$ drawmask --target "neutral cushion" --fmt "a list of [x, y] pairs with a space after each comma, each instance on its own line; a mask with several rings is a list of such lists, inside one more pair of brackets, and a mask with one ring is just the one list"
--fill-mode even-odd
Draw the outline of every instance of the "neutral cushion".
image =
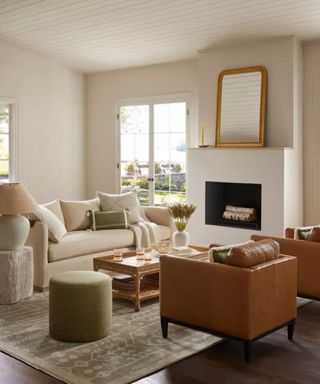
[[171, 238], [171, 231], [169, 227], [161, 225], [157, 225], [158, 228], [160, 233], [160, 240], [167, 240]]
[[86, 229], [90, 228], [90, 222], [89, 218], [86, 214], [88, 210], [100, 211], [100, 206], [99, 201], [96, 197], [95, 199], [80, 201], [65, 201], [61, 200], [60, 203], [63, 214], [66, 227], [68, 231], [72, 231]]
[[55, 214], [54, 214], [48, 209], [42, 206], [38, 206], [38, 207], [35, 211], [30, 214], [30, 218], [31, 220], [40, 221], [46, 223], [48, 227], [49, 236], [49, 240], [55, 243], [57, 243], [61, 241], [63, 237], [67, 234], [67, 231], [64, 225], [58, 218]]
[[59, 200], [54, 200], [54, 201], [44, 204], [42, 204], [42, 206], [48, 209], [54, 214], [56, 215], [61, 222], [65, 225], [65, 223], [63, 213], [60, 204]]
[[75, 342], [85, 342], [97, 340], [105, 337], [111, 332], [112, 316], [112, 279], [108, 276], [102, 273], [89, 271], [69, 271], [54, 275], [50, 280], [49, 287], [49, 326], [50, 334], [53, 338], [64, 341]]
[[251, 267], [271, 260], [279, 258], [279, 252], [280, 248], [279, 243], [272, 239], [266, 239], [259, 241], [248, 244], [243, 245], [234, 247], [230, 250], [228, 257], [226, 259], [225, 264], [234, 266], [250, 268]]
[[130, 224], [135, 224], [141, 220], [138, 200], [136, 191], [132, 191], [126, 193], [114, 195], [112, 194], [108, 194], [101, 192], [96, 192], [99, 198], [102, 211], [109, 211], [120, 210], [124, 209], [128, 210], [128, 220]]
[[221, 246], [220, 246], [213, 244], [210, 245], [209, 254], [209, 260], [212, 262], [224, 264], [229, 254], [229, 252], [233, 247], [240, 246], [246, 244], [253, 243], [253, 241], [248, 241], [248, 242], [236, 244]]
[[49, 245], [48, 256], [49, 262], [61, 260], [84, 255], [106, 251], [118, 248], [122, 248], [134, 246], [134, 235], [132, 231], [123, 229], [111, 229], [109, 230], [104, 230], [96, 231], [86, 230], [70, 232], [57, 244], [53, 244]]

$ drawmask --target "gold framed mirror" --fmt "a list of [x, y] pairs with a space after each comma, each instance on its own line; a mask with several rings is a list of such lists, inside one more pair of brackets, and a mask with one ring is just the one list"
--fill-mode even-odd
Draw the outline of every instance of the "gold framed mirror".
[[250, 67], [227, 70], [221, 72], [218, 79], [217, 102], [216, 125], [216, 147], [264, 147], [266, 103], [267, 77], [267, 69], [261, 66], [255, 67]]

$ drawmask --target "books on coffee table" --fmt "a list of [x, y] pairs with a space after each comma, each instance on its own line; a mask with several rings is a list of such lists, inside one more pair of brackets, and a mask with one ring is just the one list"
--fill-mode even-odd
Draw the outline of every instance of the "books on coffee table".
[[187, 247], [173, 247], [169, 253], [169, 255], [177, 256], [181, 256], [185, 257], [190, 256], [198, 252], [194, 249]]

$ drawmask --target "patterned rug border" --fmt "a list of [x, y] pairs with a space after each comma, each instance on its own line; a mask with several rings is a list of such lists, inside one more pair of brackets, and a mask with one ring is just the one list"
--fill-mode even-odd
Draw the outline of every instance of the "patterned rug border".
[[[35, 369], [67, 384], [86, 384], [91, 383], [90, 379], [85, 377], [80, 377], [77, 375], [41, 358], [32, 355], [26, 351], [11, 343], [0, 339], [0, 351]], [[146, 366], [135, 371], [134, 374], [131, 369], [124, 375], [112, 381], [112, 384], [129, 384], [155, 373], [171, 365], [194, 355], [224, 340], [214, 336], [210, 336], [215, 339], [195, 350], [189, 346], [185, 346], [184, 352], [179, 356], [175, 356], [174, 361], [171, 355], [166, 356], [157, 366]], [[75, 349], [83, 347], [83, 343], [69, 343], [73, 344]], [[169, 342], [179, 346], [179, 340], [176, 341], [168, 337]], [[105, 381], [106, 384], [109, 382]]]
[[[5, 354], [12, 357], [21, 362], [35, 369], [67, 384], [75, 384], [75, 382], [78, 384], [87, 384], [90, 382], [86, 379], [82, 379], [68, 372], [65, 372], [66, 376], [62, 377], [57, 374], [53, 373], [51, 369], [44, 366], [45, 365], [50, 365], [41, 360], [39, 367], [35, 361], [40, 360], [35, 358], [31, 358], [34, 362], [31, 361], [29, 356], [27, 357], [23, 357], [16, 352], [16, 348], [11, 348], [11, 351], [10, 351], [1, 345], [0, 347], [0, 351]], [[119, 384], [131, 384], [146, 377], [158, 372], [167, 367], [180, 361], [182, 361], [203, 351], [225, 340], [217, 337], [217, 340], [210, 345], [202, 348], [194, 352], [183, 357], [179, 358], [173, 362], [167, 363], [151, 371], [147, 369], [145, 373], [136, 374], [138, 375], [134, 378], [131, 377], [129, 381], [118, 381], [114, 383]]]

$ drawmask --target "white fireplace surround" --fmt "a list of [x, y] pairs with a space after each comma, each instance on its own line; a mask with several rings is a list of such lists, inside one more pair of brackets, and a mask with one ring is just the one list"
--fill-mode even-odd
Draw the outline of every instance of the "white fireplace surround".
[[[303, 219], [302, 202], [302, 182], [299, 162], [296, 157], [296, 151], [290, 148], [269, 148], [259, 149], [226, 149], [212, 148], [204, 149], [192, 148], [188, 150], [188, 201], [198, 205], [197, 209], [190, 221], [188, 227], [191, 237], [191, 243], [206, 246], [211, 243], [218, 243], [225, 244], [246, 241], [250, 239], [251, 234], [257, 233], [283, 236], [285, 227], [302, 225]], [[231, 182], [238, 183], [254, 183], [262, 185], [261, 231], [211, 225], [205, 225], [205, 181]]]

